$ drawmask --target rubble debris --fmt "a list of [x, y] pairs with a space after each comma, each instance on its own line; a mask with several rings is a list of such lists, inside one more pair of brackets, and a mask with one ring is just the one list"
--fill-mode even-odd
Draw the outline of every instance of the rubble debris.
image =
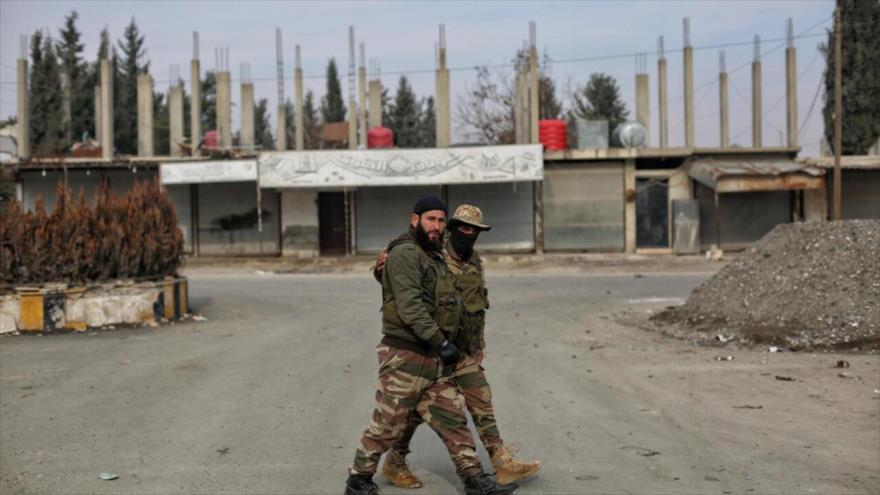
[[116, 474], [112, 473], [100, 473], [98, 476], [100, 479], [108, 481], [111, 480], [115, 480], [119, 478], [120, 477]]
[[729, 355], [727, 356], [715, 356], [715, 360], [718, 361], [730, 361], [734, 360], [734, 357]]
[[741, 406], [733, 406], [734, 409], [749, 409], [756, 410], [763, 409], [762, 405], [753, 406], [755, 405], [743, 405]]
[[730, 338], [744, 345], [770, 345], [778, 349], [785, 348], [793, 351], [819, 349], [880, 351], [880, 220], [847, 220], [830, 222], [799, 222], [779, 225], [693, 291], [684, 305], [669, 308], [650, 318], [655, 328], [672, 335], [710, 345]]
[[776, 346], [771, 346], [767, 349], [769, 353], [773, 353], [782, 352], [782, 349]]
[[192, 318], [193, 321], [202, 322], [207, 321], [207, 318], [201, 315], [193, 315]]
[[838, 368], [848, 368], [850, 367], [850, 363], [848, 361], [844, 360], [838, 360], [835, 367]]
[[796, 378], [788, 376], [775, 375], [775, 379], [781, 381], [796, 381]]

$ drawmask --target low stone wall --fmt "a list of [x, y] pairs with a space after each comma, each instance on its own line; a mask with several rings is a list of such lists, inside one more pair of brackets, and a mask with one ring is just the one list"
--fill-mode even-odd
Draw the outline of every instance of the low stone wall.
[[16, 332], [49, 332], [62, 329], [76, 330], [120, 324], [143, 324], [154, 325], [163, 320], [179, 319], [188, 313], [188, 283], [186, 278], [167, 278], [163, 280], [145, 282], [121, 281], [84, 287], [71, 287], [56, 284], [39, 287], [17, 287], [13, 293], [0, 295], [0, 334]]

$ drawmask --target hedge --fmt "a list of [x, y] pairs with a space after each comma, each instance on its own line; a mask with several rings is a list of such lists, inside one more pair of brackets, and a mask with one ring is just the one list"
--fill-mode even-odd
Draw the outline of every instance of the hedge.
[[178, 225], [174, 206], [156, 181], [136, 183], [125, 195], [117, 195], [105, 185], [96, 191], [94, 205], [89, 205], [81, 189], [77, 201], [64, 184], [60, 183], [56, 192], [56, 206], [50, 215], [46, 213], [42, 196], [38, 197], [34, 210], [26, 212], [18, 201], [13, 200], [6, 212], [0, 212], [0, 283], [17, 285], [24, 284], [65, 283], [78, 284], [123, 279], [144, 279], [175, 275], [183, 263], [183, 235]]

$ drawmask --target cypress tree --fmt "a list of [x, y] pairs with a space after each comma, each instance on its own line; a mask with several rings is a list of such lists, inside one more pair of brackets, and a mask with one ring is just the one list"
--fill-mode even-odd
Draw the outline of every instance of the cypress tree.
[[331, 57], [326, 70], [326, 94], [321, 102], [321, 115], [324, 123], [333, 123], [345, 121], [345, 105], [342, 96], [340, 83], [335, 59]]
[[315, 106], [313, 93], [310, 89], [305, 95], [303, 107], [304, 143], [305, 149], [320, 149], [320, 124], [318, 115], [318, 111]]
[[114, 92], [118, 94], [114, 111], [115, 144], [119, 152], [125, 154], [137, 154], [137, 75], [149, 71], [149, 62], [144, 62], [145, 53], [144, 44], [145, 37], [140, 32], [133, 17], [124, 32], [123, 39], [118, 42], [118, 46], [122, 53], [122, 58], [118, 65], [119, 71], [119, 82], [114, 88]]
[[271, 126], [269, 121], [268, 102], [266, 98], [261, 98], [255, 108], [254, 123], [255, 143], [257, 147], [268, 150], [274, 149], [274, 138], [271, 130]]
[[32, 143], [38, 154], [55, 154], [61, 152], [66, 148], [67, 144], [64, 138], [65, 131], [62, 104], [60, 69], [53, 42], [40, 31], [36, 31], [32, 39], [31, 46], [31, 77], [29, 92], [29, 103], [31, 114], [30, 130]]
[[71, 11], [65, 18], [65, 25], [60, 31], [60, 41], [58, 47], [58, 53], [63, 69], [69, 79], [71, 119], [69, 123], [69, 134], [72, 139], [79, 140], [84, 133], [90, 131], [94, 126], [94, 93], [91, 75], [89, 73], [89, 69], [82, 56], [84, 45], [80, 42], [81, 34], [76, 25], [79, 16], [76, 11]]
[[[880, 107], [880, 25], [880, 2], [859, 0], [837, 0], [842, 16], [841, 30], [842, 50], [842, 154], [865, 154], [880, 136], [880, 120], [877, 116], [877, 111]], [[824, 135], [833, 150], [834, 142], [834, 87], [835, 67], [833, 30], [829, 30], [827, 43], [819, 46], [826, 59], [825, 83], [825, 101], [823, 112], [825, 126]]]
[[402, 75], [399, 80], [396, 96], [389, 109], [387, 125], [394, 133], [395, 145], [402, 148], [420, 147], [421, 143], [421, 131], [420, 126], [422, 119], [422, 105], [417, 99], [406, 77]]

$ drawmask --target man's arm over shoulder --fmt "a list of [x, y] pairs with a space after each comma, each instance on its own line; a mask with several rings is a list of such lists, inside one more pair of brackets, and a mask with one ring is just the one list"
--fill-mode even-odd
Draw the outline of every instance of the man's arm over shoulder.
[[422, 297], [422, 277], [423, 267], [415, 245], [401, 245], [392, 250], [384, 268], [387, 271], [393, 295], [396, 303], [398, 315], [405, 324], [411, 327], [418, 337], [429, 342], [435, 347], [442, 343], [443, 337], [437, 324], [427, 310]]

